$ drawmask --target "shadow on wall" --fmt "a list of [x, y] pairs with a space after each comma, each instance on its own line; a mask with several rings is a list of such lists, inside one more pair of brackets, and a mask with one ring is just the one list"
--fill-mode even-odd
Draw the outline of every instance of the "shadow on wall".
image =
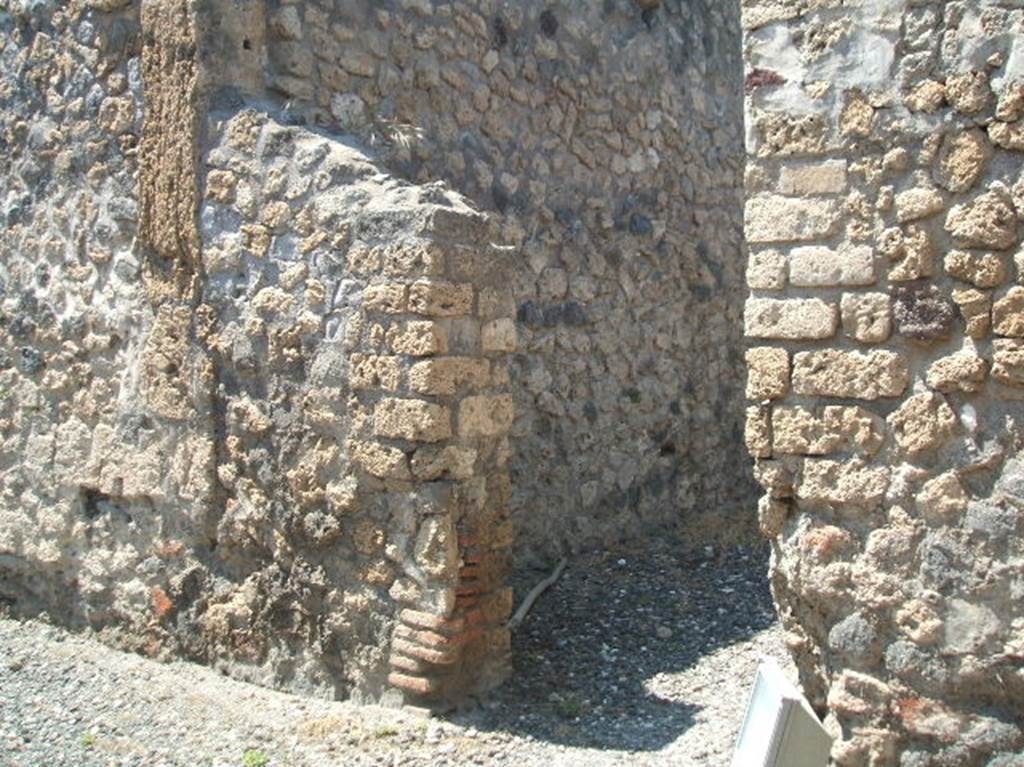
[[[707, 655], [745, 641], [774, 624], [775, 616], [765, 576], [767, 548], [739, 548], [717, 552], [709, 547], [682, 552], [679, 540], [666, 539], [652, 546], [589, 553], [572, 560], [562, 579], [540, 598], [512, 639], [516, 670], [510, 680], [487, 699], [479, 709], [456, 717], [461, 724], [491, 731], [503, 731], [559, 744], [610, 751], [658, 751], [670, 745], [697, 723], [702, 701], [736, 696], [740, 707], [745, 702], [747, 680], [733, 657], [724, 661], [731, 687], [723, 687], [721, 675], [694, 669]], [[739, 720], [713, 724], [722, 742], [703, 744], [710, 748], [730, 748]], [[537, 572], [521, 574], [517, 587], [517, 601], [541, 577]]]

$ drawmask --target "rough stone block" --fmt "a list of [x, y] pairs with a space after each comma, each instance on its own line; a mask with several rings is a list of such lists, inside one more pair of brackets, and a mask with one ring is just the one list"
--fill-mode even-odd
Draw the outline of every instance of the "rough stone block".
[[993, 288], [1003, 284], [1007, 277], [1006, 265], [1000, 256], [990, 253], [974, 253], [955, 250], [948, 253], [944, 260], [945, 271], [953, 278], [970, 283], [980, 288]]
[[957, 244], [963, 247], [990, 248], [994, 250], [1008, 250], [1017, 242], [1018, 223], [1011, 198], [1005, 189], [999, 188], [980, 195], [969, 202], [954, 206], [948, 214], [945, 227]]
[[1002, 297], [994, 302], [992, 308], [992, 326], [995, 333], [1001, 336], [1016, 337], [1024, 337], [1024, 287], [1014, 286]]
[[893, 228], [883, 231], [879, 244], [879, 251], [893, 262], [888, 274], [890, 281], [899, 282], [911, 281], [933, 275], [935, 251], [931, 238], [927, 231], [914, 224], [903, 229]]
[[483, 325], [481, 332], [481, 340], [484, 352], [514, 352], [517, 347], [517, 335], [515, 323], [511, 318], [498, 318]]
[[988, 368], [988, 364], [974, 352], [965, 351], [943, 357], [930, 365], [927, 371], [926, 380], [930, 387], [944, 393], [957, 392], [978, 392], [984, 384]]
[[891, 301], [889, 295], [882, 293], [844, 293], [841, 299], [840, 307], [843, 331], [846, 335], [864, 343], [879, 343], [888, 339], [892, 330]]
[[408, 307], [410, 312], [430, 316], [459, 316], [471, 313], [473, 301], [473, 285], [420, 280], [412, 284], [409, 289]]
[[786, 195], [802, 196], [806, 195], [839, 194], [847, 189], [847, 162], [843, 160], [829, 160], [819, 163], [783, 166], [780, 172], [779, 191]]
[[771, 410], [769, 406], [754, 405], [748, 407], [746, 411], [745, 430], [745, 444], [750, 454], [756, 458], [770, 457], [772, 453], [771, 420]]
[[746, 303], [745, 314], [745, 333], [746, 337], [789, 340], [830, 338], [835, 334], [838, 324], [838, 312], [835, 306], [828, 303], [821, 299], [787, 299], [749, 298]]
[[1024, 387], [1024, 341], [1015, 339], [995, 339], [993, 343], [993, 357], [992, 376], [1002, 383], [1013, 386]]
[[946, 205], [944, 196], [937, 189], [925, 187], [918, 187], [901, 192], [895, 196], [895, 204], [897, 219], [901, 224], [929, 217], [943, 211]]
[[862, 408], [854, 406], [827, 406], [817, 413], [808, 408], [797, 406], [777, 406], [772, 413], [772, 447], [774, 453], [801, 455], [825, 455], [842, 450], [859, 452], [870, 455], [876, 453], [881, 446], [885, 436], [885, 422], [879, 417]]
[[934, 174], [935, 181], [950, 192], [961, 193], [970, 190], [982, 175], [993, 153], [981, 130], [973, 129], [948, 136], [943, 140]]
[[953, 299], [966, 323], [966, 332], [969, 337], [978, 340], [987, 337], [991, 323], [991, 300], [989, 294], [976, 290], [954, 290], [952, 294]]
[[796, 490], [798, 498], [803, 501], [872, 506], [880, 502], [887, 492], [890, 479], [890, 470], [882, 466], [872, 466], [859, 459], [844, 461], [827, 459], [807, 458]]
[[488, 386], [490, 382], [490, 365], [489, 360], [463, 357], [448, 357], [428, 360], [414, 364], [409, 373], [410, 388], [418, 393], [445, 396], [454, 394], [459, 387], [466, 386], [477, 389]]
[[956, 415], [941, 395], [931, 392], [916, 395], [908, 399], [886, 419], [897, 442], [904, 451], [912, 456], [941, 446], [943, 442], [953, 435], [958, 421]]
[[836, 202], [828, 199], [808, 199], [772, 195], [753, 198], [747, 202], [745, 213], [745, 229], [748, 242], [759, 243], [804, 241], [827, 238], [836, 231], [840, 218], [840, 211]]
[[350, 456], [354, 463], [372, 476], [383, 479], [408, 480], [410, 476], [407, 458], [403, 451], [374, 442], [369, 442], [357, 440], [350, 440], [347, 445]]
[[379, 436], [415, 441], [434, 442], [452, 437], [451, 415], [447, 407], [415, 399], [386, 398], [382, 400], [376, 405], [373, 416], [375, 433]]
[[916, 498], [917, 507], [926, 520], [942, 524], [946, 524], [963, 514], [967, 507], [969, 499], [955, 471], [949, 471], [930, 480], [923, 485]]
[[915, 284], [898, 286], [893, 289], [893, 315], [897, 332], [905, 337], [918, 341], [930, 341], [947, 339], [952, 335], [955, 319], [955, 311], [952, 304], [936, 286]]
[[909, 370], [907, 360], [897, 353], [885, 350], [875, 350], [867, 353], [828, 349], [819, 351], [800, 352], [794, 356], [793, 390], [800, 395], [851, 398], [872, 400], [884, 397], [898, 397], [904, 392], [909, 382]]
[[349, 384], [354, 389], [382, 389], [390, 391], [396, 391], [400, 385], [401, 369], [398, 358], [389, 356], [358, 354], [351, 354]]
[[871, 248], [863, 246], [849, 247], [839, 250], [818, 246], [794, 248], [789, 257], [789, 281], [793, 286], [804, 287], [863, 286], [875, 283], [874, 254]]
[[364, 292], [364, 307], [367, 311], [394, 314], [406, 312], [406, 303], [407, 289], [405, 285], [396, 283], [381, 283], [367, 286]]
[[747, 398], [753, 400], [777, 399], [783, 397], [788, 393], [790, 376], [789, 355], [786, 350], [772, 347], [756, 347], [746, 350], [745, 357], [748, 374], [746, 390]]
[[412, 356], [428, 356], [447, 352], [447, 332], [443, 326], [436, 322], [430, 321], [410, 321], [391, 326], [386, 333], [385, 340], [391, 351], [398, 354], [406, 354]]
[[465, 398], [459, 405], [459, 434], [463, 437], [479, 437], [498, 436], [508, 431], [512, 424], [514, 415], [514, 408], [511, 395], [504, 394], [493, 396], [473, 396]]

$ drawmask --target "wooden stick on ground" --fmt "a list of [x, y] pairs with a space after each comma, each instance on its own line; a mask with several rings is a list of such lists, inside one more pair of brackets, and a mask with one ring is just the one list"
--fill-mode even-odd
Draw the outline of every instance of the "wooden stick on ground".
[[539, 596], [559, 579], [567, 564], [567, 558], [562, 558], [552, 573], [534, 586], [526, 596], [518, 609], [508, 622], [508, 628], [513, 631], [520, 625]]

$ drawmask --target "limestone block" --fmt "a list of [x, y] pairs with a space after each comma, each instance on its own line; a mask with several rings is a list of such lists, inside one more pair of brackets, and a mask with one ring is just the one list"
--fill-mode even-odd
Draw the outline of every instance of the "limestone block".
[[360, 354], [351, 354], [349, 384], [354, 389], [384, 389], [390, 391], [396, 391], [400, 385], [401, 371], [398, 357]]
[[766, 195], [747, 200], [745, 212], [745, 224], [747, 240], [752, 243], [761, 243], [802, 241], [826, 238], [835, 232], [839, 224], [840, 209], [834, 200], [797, 198], [775, 195]]
[[885, 433], [885, 423], [881, 418], [857, 406], [827, 406], [818, 413], [809, 408], [797, 406], [778, 406], [773, 410], [771, 427], [773, 452], [797, 455], [825, 455], [841, 450], [855, 451], [873, 455], [881, 447]]
[[409, 374], [410, 388], [417, 393], [446, 396], [454, 394], [459, 387], [466, 386], [476, 390], [488, 386], [490, 382], [490, 362], [485, 359], [462, 357], [442, 357], [419, 362], [413, 365]]
[[1002, 258], [996, 254], [988, 253], [978, 253], [955, 250], [949, 252], [944, 259], [944, 267], [947, 273], [953, 278], [970, 283], [980, 288], [992, 288], [1005, 283], [1007, 276], [1006, 266]]
[[872, 466], [859, 459], [845, 461], [817, 458], [807, 458], [796, 491], [798, 498], [805, 501], [857, 505], [875, 505], [883, 499], [889, 486], [890, 474], [888, 467]]
[[1014, 286], [1002, 297], [994, 302], [992, 308], [992, 326], [995, 333], [1001, 336], [1018, 337], [1024, 337], [1024, 287]]
[[922, 516], [929, 521], [939, 524], [949, 524], [966, 510], [969, 500], [967, 494], [954, 471], [949, 471], [938, 476], [925, 483], [916, 497], [917, 507]]
[[926, 379], [929, 386], [941, 392], [948, 393], [956, 391], [967, 392], [977, 392], [982, 388], [988, 368], [987, 362], [972, 352], [967, 351], [955, 353], [937, 360], [928, 368]]
[[908, 338], [919, 341], [932, 341], [950, 338], [953, 330], [955, 319], [955, 311], [952, 304], [938, 288], [933, 285], [901, 285], [893, 288], [893, 315], [897, 332]]
[[798, 196], [808, 195], [837, 194], [847, 190], [847, 162], [843, 160], [829, 160], [812, 164], [784, 165], [780, 171], [779, 190], [782, 194]]
[[746, 271], [747, 284], [752, 289], [779, 290], [785, 287], [786, 280], [787, 264], [785, 255], [775, 250], [751, 252]]
[[409, 289], [409, 312], [431, 316], [456, 316], [469, 314], [472, 310], [473, 298], [473, 285], [421, 280], [411, 285]]
[[945, 199], [939, 191], [933, 188], [923, 187], [918, 187], [900, 193], [895, 196], [895, 204], [897, 219], [901, 224], [928, 217], [943, 211], [945, 207]]
[[406, 312], [406, 301], [407, 289], [404, 284], [392, 283], [380, 283], [367, 286], [364, 292], [364, 307], [367, 311], [391, 314], [402, 313]]
[[838, 325], [838, 312], [835, 306], [817, 298], [809, 299], [785, 299], [749, 298], [746, 303], [745, 312], [745, 333], [747, 337], [777, 339], [820, 339], [832, 337], [835, 333]]
[[385, 337], [386, 343], [392, 352], [399, 354], [406, 354], [412, 356], [427, 356], [446, 352], [448, 347], [446, 329], [436, 321], [410, 321], [393, 325], [387, 330]]
[[819, 246], [806, 246], [793, 249], [789, 257], [789, 280], [792, 285], [803, 287], [863, 286], [875, 283], [874, 262], [874, 253], [870, 247], [862, 246], [848, 247], [837, 250]]
[[510, 318], [498, 318], [483, 325], [481, 332], [482, 347], [484, 352], [514, 352], [517, 347], [517, 334], [515, 322]]
[[941, 186], [951, 192], [960, 193], [970, 190], [979, 180], [992, 156], [993, 151], [981, 130], [973, 129], [947, 136], [944, 140], [939, 152], [937, 164], [933, 175], [936, 182]]
[[993, 343], [993, 357], [992, 376], [1006, 385], [1024, 387], [1024, 341], [1015, 339], [995, 339]]
[[787, 350], [771, 347], [757, 347], [746, 350], [745, 358], [748, 373], [746, 395], [748, 399], [759, 401], [784, 397], [789, 392], [789, 356]]
[[812, 396], [826, 396], [872, 400], [882, 397], [896, 397], [901, 395], [909, 383], [909, 371], [906, 359], [897, 353], [885, 350], [876, 350], [865, 353], [828, 349], [819, 351], [800, 352], [794, 356], [793, 389], [797, 394]]
[[498, 436], [508, 431], [512, 424], [514, 415], [514, 408], [511, 395], [487, 396], [483, 395], [467, 397], [460, 403], [458, 416], [460, 437], [481, 437]]
[[980, 195], [970, 202], [957, 205], [952, 208], [947, 216], [945, 227], [958, 245], [965, 247], [990, 248], [996, 250], [1005, 250], [1015, 246], [1017, 239], [1018, 224], [1010, 196], [1005, 189], [999, 188]]
[[892, 326], [891, 309], [891, 299], [887, 293], [843, 293], [840, 305], [842, 325], [845, 335], [866, 343], [878, 343], [887, 340], [891, 333]]
[[375, 432], [378, 436], [426, 442], [434, 442], [452, 437], [450, 412], [447, 407], [415, 399], [387, 398], [376, 404], [373, 417]]
[[954, 434], [958, 421], [955, 414], [942, 396], [933, 392], [929, 392], [912, 396], [887, 418], [887, 422], [897, 442], [903, 450], [912, 456], [940, 447], [946, 440]]
[[746, 408], [745, 433], [745, 443], [749, 453], [756, 458], [770, 457], [772, 453], [771, 420], [771, 411], [768, 406], [753, 405]]
[[989, 294], [976, 290], [970, 289], [968, 290], [954, 290], [951, 295], [966, 323], [966, 332], [969, 337], [979, 340], [985, 338], [988, 334], [991, 322], [991, 300]]

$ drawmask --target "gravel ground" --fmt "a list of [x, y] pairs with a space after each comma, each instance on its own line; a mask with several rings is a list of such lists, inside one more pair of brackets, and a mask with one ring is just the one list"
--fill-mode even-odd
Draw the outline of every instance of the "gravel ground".
[[[560, 581], [542, 596], [514, 637], [517, 673], [502, 689], [467, 709], [443, 718], [424, 719], [400, 711], [301, 698], [233, 681], [200, 666], [184, 663], [163, 664], [110, 649], [88, 636], [72, 634], [42, 623], [0, 619], [0, 765], [14, 767], [60, 766], [307, 767], [327, 765], [544, 765], [710, 765], [727, 765], [756, 664], [763, 654], [778, 657], [791, 675], [763, 574], [767, 568], [764, 549], [684, 550], [668, 541], [644, 547], [591, 553], [573, 558]], [[545, 573], [519, 573], [516, 590], [522, 595]]]

